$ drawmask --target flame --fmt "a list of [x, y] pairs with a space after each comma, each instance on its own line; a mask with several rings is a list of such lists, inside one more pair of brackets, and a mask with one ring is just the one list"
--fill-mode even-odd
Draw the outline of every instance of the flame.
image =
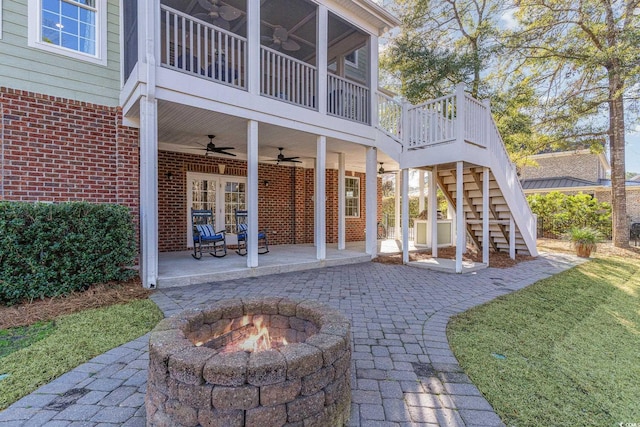
[[268, 328], [262, 324], [262, 319], [256, 318], [258, 319], [254, 319], [254, 324], [256, 328], [256, 333], [251, 335], [243, 342], [239, 346], [240, 349], [246, 351], [252, 351], [254, 352], [271, 349], [271, 339], [269, 333]]

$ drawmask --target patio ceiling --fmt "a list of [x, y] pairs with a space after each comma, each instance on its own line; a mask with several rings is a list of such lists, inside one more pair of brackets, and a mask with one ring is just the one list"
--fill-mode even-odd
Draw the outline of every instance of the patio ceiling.
[[[160, 150], [206, 155], [204, 148], [208, 142], [207, 134], [213, 134], [217, 137], [212, 141], [219, 146], [234, 146], [233, 153], [237, 155], [234, 159], [246, 160], [247, 154], [246, 131], [247, 123], [246, 119], [187, 106], [174, 104], [167, 101], [158, 101], [158, 140]], [[261, 162], [266, 162], [278, 156], [278, 147], [283, 147], [286, 156], [300, 156], [303, 164], [286, 163], [283, 165], [312, 168], [316, 154], [316, 135], [260, 122], [259, 129], [259, 157]], [[365, 146], [331, 138], [327, 138], [327, 168], [337, 168], [338, 153], [345, 153], [347, 169], [365, 172]], [[396, 169], [398, 164], [379, 149], [377, 161], [385, 163], [385, 169]], [[218, 159], [210, 153], [209, 157], [214, 162]], [[217, 158], [232, 158], [227, 156], [220, 156]]]

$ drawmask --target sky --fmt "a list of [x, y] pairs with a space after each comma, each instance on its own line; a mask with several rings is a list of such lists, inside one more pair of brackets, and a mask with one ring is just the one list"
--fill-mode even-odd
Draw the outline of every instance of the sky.
[[625, 168], [627, 172], [634, 172], [640, 174], [640, 126], [636, 127], [636, 132], [626, 134], [625, 161]]

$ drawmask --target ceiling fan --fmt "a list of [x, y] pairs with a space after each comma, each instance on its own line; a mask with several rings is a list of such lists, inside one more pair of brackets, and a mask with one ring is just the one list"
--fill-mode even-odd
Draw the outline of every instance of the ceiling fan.
[[279, 25], [273, 26], [273, 32], [272, 36], [262, 36], [261, 39], [266, 42], [270, 41], [273, 43], [269, 47], [273, 49], [278, 50], [282, 49], [288, 51], [296, 51], [300, 49], [300, 45], [295, 41], [289, 38], [289, 31], [285, 28]]
[[232, 153], [226, 152], [229, 150], [235, 149], [235, 147], [216, 147], [216, 145], [212, 142], [215, 137], [215, 135], [208, 135], [208, 136], [210, 140], [208, 144], [206, 146], [202, 144], [198, 144], [202, 146], [203, 146], [206, 152], [205, 156], [208, 156], [209, 153], [213, 153], [222, 154], [235, 157], [237, 155]]
[[382, 175], [383, 174], [390, 173], [394, 173], [399, 171], [395, 170], [385, 170], [383, 167], [383, 162], [379, 162], [380, 166], [378, 170], [378, 174]]
[[281, 162], [302, 163], [302, 162], [298, 160], [297, 159], [301, 158], [298, 156], [290, 157], [286, 157], [283, 153], [283, 149], [285, 148], [279, 147], [278, 149], [280, 152], [277, 157], [278, 158], [271, 160], [277, 162], [276, 164], [280, 164]]
[[197, 18], [210, 22], [214, 25], [227, 30], [231, 29], [228, 21], [234, 20], [240, 17], [242, 13], [240, 10], [225, 4], [220, 5], [220, 0], [197, 0], [200, 6], [208, 12], [206, 13], [201, 13], [194, 15]]

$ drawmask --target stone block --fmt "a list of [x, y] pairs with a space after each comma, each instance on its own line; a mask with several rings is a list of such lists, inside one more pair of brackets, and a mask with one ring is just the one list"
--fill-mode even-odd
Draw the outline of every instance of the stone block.
[[215, 408], [223, 410], [234, 409], [249, 409], [257, 407], [259, 404], [259, 388], [251, 385], [247, 385], [239, 387], [230, 387], [218, 386], [214, 387], [211, 393], [212, 403]]
[[150, 358], [158, 362], [160, 366], [165, 365], [168, 369], [168, 362], [171, 355], [179, 352], [187, 348], [193, 347], [193, 344], [187, 339], [181, 330], [174, 329], [170, 330], [154, 332], [150, 335], [149, 344], [149, 350]]
[[295, 330], [300, 332], [304, 332], [306, 329], [308, 321], [304, 319], [302, 319], [298, 317], [290, 317], [289, 320], [290, 327]]
[[287, 404], [287, 421], [292, 422], [301, 421], [319, 413], [323, 410], [325, 401], [324, 391], [321, 391], [313, 395], [299, 398], [294, 401]]
[[203, 311], [203, 320], [205, 324], [209, 324], [210, 325], [221, 319], [222, 315], [222, 311], [220, 307], [216, 306], [212, 306], [214, 307], [209, 307]]
[[221, 319], [233, 319], [238, 318], [243, 316], [244, 312], [244, 306], [242, 300], [238, 299], [229, 299], [231, 300], [226, 300], [222, 302], [221, 307]]
[[322, 411], [315, 415], [310, 417], [303, 420], [303, 427], [318, 427], [335, 426], [339, 426], [344, 425], [338, 421], [340, 417], [338, 415], [336, 409], [336, 405], [332, 405], [327, 407], [324, 407]]
[[303, 343], [294, 343], [284, 347], [279, 350], [286, 360], [287, 374], [287, 379], [301, 378], [314, 372], [323, 366], [323, 357], [322, 352], [319, 348]]
[[306, 344], [319, 348], [322, 351], [324, 364], [326, 366], [330, 365], [344, 354], [346, 348], [344, 338], [333, 335], [319, 333], [310, 337], [306, 340]]
[[165, 405], [165, 411], [168, 416], [173, 420], [185, 426], [194, 427], [198, 425], [198, 413], [197, 409], [186, 405], [184, 403], [173, 400], [169, 400]]
[[326, 306], [318, 302], [310, 300], [306, 300], [298, 304], [296, 311], [296, 317], [306, 320], [319, 325], [323, 316], [327, 310]]
[[275, 350], [266, 350], [268, 351], [255, 352], [250, 354], [247, 373], [247, 383], [258, 386], [273, 384], [286, 380], [286, 362], [284, 356]]
[[247, 378], [247, 367], [249, 356], [245, 351], [238, 352], [219, 354], [208, 360], [203, 369], [203, 376], [206, 382], [213, 385], [232, 386], [239, 386], [245, 383]]
[[162, 331], [176, 329], [181, 329], [181, 330], [187, 326], [188, 322], [187, 320], [182, 318], [178, 316], [173, 316], [163, 319], [154, 327], [153, 332], [157, 332]]
[[302, 378], [302, 385], [301, 394], [306, 396], [314, 394], [325, 387], [334, 380], [334, 372], [335, 370], [333, 366], [328, 366], [321, 369]]
[[271, 327], [277, 329], [287, 329], [290, 327], [289, 322], [289, 317], [276, 314], [271, 316]]
[[333, 363], [335, 369], [335, 373], [336, 377], [340, 376], [346, 373], [348, 374], [350, 372], [351, 364], [351, 351], [347, 349], [344, 354]]
[[244, 314], [263, 314], [267, 315], [278, 314], [279, 310], [279, 304], [282, 298], [274, 297], [265, 297], [267, 298], [251, 299], [252, 298], [243, 299], [244, 307]]
[[279, 427], [285, 424], [287, 419], [287, 412], [286, 407], [283, 403], [282, 405], [255, 408], [247, 410], [246, 415], [246, 426], [272, 427]]
[[193, 309], [188, 309], [182, 312], [178, 315], [178, 318], [186, 320], [187, 322], [186, 328], [180, 328], [186, 333], [195, 331], [201, 328], [204, 322], [204, 317], [202, 309], [196, 308], [191, 308]]
[[204, 347], [192, 347], [171, 355], [168, 366], [171, 377], [183, 383], [196, 385], [204, 383], [203, 374], [203, 368], [208, 360], [217, 354], [217, 351]]
[[351, 396], [350, 385], [350, 376], [345, 375], [337, 378], [333, 382], [329, 384], [324, 388], [325, 396], [325, 405], [330, 405], [337, 401], [350, 400]]
[[178, 384], [178, 400], [187, 405], [199, 409], [211, 409], [211, 404], [212, 386], [208, 385], [200, 385]]
[[286, 298], [281, 300], [278, 304], [278, 314], [289, 317], [297, 315], [296, 313], [298, 302]]
[[204, 427], [244, 427], [244, 411], [240, 410], [215, 410], [211, 411], [207, 410], [201, 410], [198, 414], [198, 422]]
[[290, 402], [294, 400], [300, 393], [302, 385], [300, 379], [294, 379], [282, 383], [260, 386], [260, 404], [264, 406], [272, 406]]

